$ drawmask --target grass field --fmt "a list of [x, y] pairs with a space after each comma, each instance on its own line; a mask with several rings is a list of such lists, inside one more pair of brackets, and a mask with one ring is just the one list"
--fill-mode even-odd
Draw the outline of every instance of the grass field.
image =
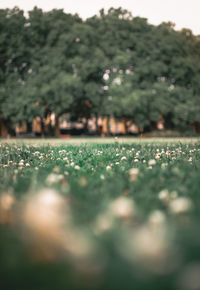
[[184, 144], [187, 143], [193, 144], [198, 142], [200, 138], [194, 137], [189, 138], [181, 137], [166, 137], [168, 138], [162, 137], [93, 137], [88, 136], [84, 137], [77, 137], [55, 138], [36, 138], [16, 139], [18, 138], [2, 139], [0, 141], [2, 143], [7, 143], [12, 144], [18, 142], [16, 143], [37, 144], [35, 145], [41, 144], [61, 145], [62, 146], [67, 144], [71, 144], [75, 145], [80, 144], [91, 144], [89, 143], [96, 144], [111, 144], [117, 142], [121, 144], [130, 144], [135, 143], [139, 144], [148, 143], [175, 143], [179, 142]]
[[192, 290], [200, 290], [200, 141], [196, 139], [135, 139], [103, 139], [107, 144], [91, 140], [74, 139], [65, 141], [58, 140], [37, 142], [34, 140], [27, 142], [4, 141], [0, 143], [0, 279], [1, 289], [39, 290], [92, 289], [127, 290], [131, 289], [144, 290], [171, 290], [175, 289]]

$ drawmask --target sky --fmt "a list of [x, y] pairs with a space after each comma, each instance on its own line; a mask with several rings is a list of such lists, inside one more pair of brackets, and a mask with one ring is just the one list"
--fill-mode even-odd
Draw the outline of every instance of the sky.
[[75, 14], [73, 13], [78, 13], [81, 17], [85, 19], [94, 15], [102, 8], [107, 9], [111, 7], [115, 7], [116, 8], [121, 7], [131, 11], [133, 16], [138, 16], [143, 17], [148, 19], [149, 23], [157, 25], [164, 21], [170, 21], [175, 23], [178, 30], [182, 28], [188, 28], [192, 30], [194, 34], [200, 34], [200, 0], [0, 0], [0, 9], [8, 8], [12, 8], [16, 5], [25, 11], [33, 10], [31, 9], [35, 6], [41, 8], [45, 11], [49, 11], [55, 8], [60, 9], [64, 9], [65, 12]]

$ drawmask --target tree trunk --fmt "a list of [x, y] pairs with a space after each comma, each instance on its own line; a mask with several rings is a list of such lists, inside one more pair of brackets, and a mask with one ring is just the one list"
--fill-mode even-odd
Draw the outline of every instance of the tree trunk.
[[47, 136], [51, 136], [50, 137], [54, 136], [54, 128], [53, 128], [51, 123], [48, 124], [46, 130], [47, 128]]
[[88, 132], [88, 119], [87, 117], [84, 125], [84, 134], [86, 134], [87, 136]]
[[45, 130], [44, 121], [42, 117], [41, 120], [41, 136], [44, 137], [45, 135]]
[[167, 130], [173, 130], [174, 129], [174, 125], [172, 119], [172, 115], [173, 114], [169, 113], [165, 116], [163, 116], [164, 120], [164, 128]]
[[96, 131], [96, 135], [99, 136], [100, 134], [100, 130], [98, 129], [100, 129], [98, 125], [98, 114], [95, 114], [95, 123]]
[[143, 128], [143, 130], [142, 134], [149, 133], [151, 132], [151, 127], [149, 123], [147, 126], [146, 124]]
[[27, 133], [32, 133], [32, 122], [27, 121], [26, 124], [27, 129]]
[[198, 134], [200, 134], [200, 122], [195, 122], [194, 124], [195, 132]]
[[150, 121], [150, 125], [151, 131], [155, 131], [157, 128], [157, 122], [155, 121]]
[[8, 129], [6, 123], [4, 119], [0, 118], [0, 136], [3, 137], [7, 137], [8, 135]]
[[110, 136], [111, 134], [110, 121], [110, 116], [107, 116], [106, 123], [107, 132], [107, 136]]
[[123, 119], [123, 120], [125, 132], [125, 135], [128, 135], [129, 132], [128, 131], [129, 125], [128, 127], [128, 122], [126, 118]]
[[55, 123], [54, 134], [56, 137], [60, 137], [60, 133], [59, 122], [60, 116], [56, 116], [55, 119]]

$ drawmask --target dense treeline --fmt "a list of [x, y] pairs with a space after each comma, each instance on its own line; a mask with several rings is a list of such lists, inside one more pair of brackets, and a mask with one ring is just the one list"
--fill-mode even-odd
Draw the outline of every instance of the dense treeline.
[[190, 127], [200, 132], [200, 36], [194, 36], [190, 30], [186, 29], [176, 32], [172, 23], [163, 23], [158, 26], [150, 25], [145, 18], [132, 17], [131, 13], [121, 8], [117, 9], [111, 8], [106, 14], [103, 9], [96, 15], [84, 21], [77, 15], [66, 14], [61, 10], [53, 10], [49, 12], [44, 12], [36, 7], [25, 17], [24, 12], [18, 8], [0, 10], [0, 120], [1, 136], [11, 132], [15, 125], [25, 120], [30, 131], [33, 119], [39, 116], [44, 131], [45, 120], [51, 113], [55, 113], [55, 123], [54, 134], [58, 135], [59, 117], [68, 112], [71, 120], [77, 120], [84, 117], [87, 121], [91, 116], [107, 116], [108, 124], [111, 116], [123, 121], [127, 126], [133, 123], [145, 131], [153, 130], [158, 121], [162, 120], [166, 129], [182, 129]]

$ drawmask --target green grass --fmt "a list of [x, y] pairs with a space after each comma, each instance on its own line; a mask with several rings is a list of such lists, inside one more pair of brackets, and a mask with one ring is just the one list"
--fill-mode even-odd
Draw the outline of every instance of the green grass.
[[200, 142], [196, 139], [191, 142], [177, 140], [160, 141], [150, 140], [124, 143], [115, 141], [110, 144], [80, 144], [54, 143], [50, 145], [46, 143], [24, 143], [4, 142], [0, 143], [0, 211], [0, 272], [2, 289], [38, 290], [91, 289], [150, 289], [154, 290], [175, 289], [200, 289], [200, 233], [199, 229], [200, 215]]

